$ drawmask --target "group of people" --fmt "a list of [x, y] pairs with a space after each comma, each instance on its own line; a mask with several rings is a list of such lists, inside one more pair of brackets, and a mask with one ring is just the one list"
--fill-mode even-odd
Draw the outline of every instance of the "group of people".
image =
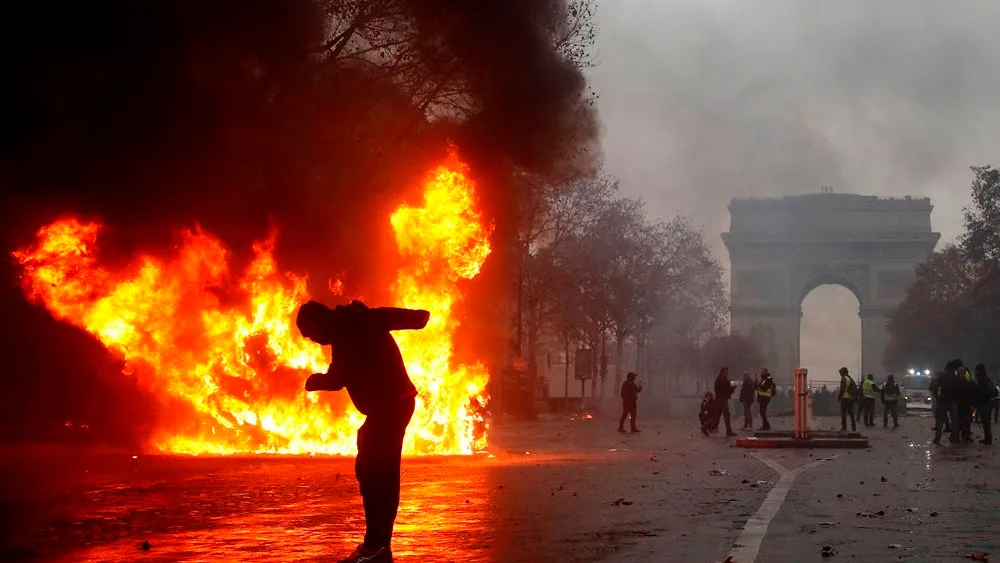
[[[984, 436], [980, 442], [985, 445], [992, 445], [992, 423], [997, 415], [997, 402], [1000, 398], [1000, 389], [987, 374], [984, 364], [978, 364], [970, 371], [959, 358], [948, 362], [943, 370], [934, 375], [929, 388], [932, 398], [935, 420], [933, 443], [940, 444], [943, 432], [948, 432], [951, 443], [972, 442], [972, 424], [977, 420], [981, 423]], [[851, 376], [847, 367], [839, 369], [840, 385], [837, 397], [841, 408], [841, 431], [846, 432], [848, 420], [852, 431], [856, 431], [855, 404], [859, 407], [859, 416], [866, 427], [873, 427], [876, 400], [880, 398], [883, 405], [883, 427], [888, 426], [888, 420], [891, 414], [894, 429], [898, 427], [898, 417], [899, 403], [905, 399], [894, 375], [890, 374], [885, 384], [880, 387], [874, 382], [874, 376], [869, 373], [859, 386]]]
[[[699, 413], [702, 434], [708, 435], [717, 431], [721, 417], [725, 423], [727, 438], [738, 435], [732, 429], [729, 402], [738, 387], [729, 380], [729, 367], [722, 367], [714, 383], [714, 392], [707, 392], [703, 399]], [[749, 371], [745, 371], [742, 383], [739, 386], [739, 401], [743, 408], [744, 419], [743, 430], [753, 430], [752, 406], [755, 401], [759, 406], [759, 412], [762, 422], [760, 430], [766, 431], [771, 429], [767, 416], [768, 405], [775, 395], [776, 389], [773, 379], [767, 368], [761, 368], [758, 374], [752, 377]]]
[[840, 381], [840, 386], [837, 397], [841, 407], [841, 431], [846, 433], [849, 419], [852, 431], [856, 431], [855, 404], [858, 404], [858, 416], [866, 427], [870, 428], [875, 426], [874, 414], [876, 405], [876, 401], [880, 399], [883, 406], [883, 427], [887, 427], [890, 414], [893, 422], [893, 428], [898, 428], [898, 413], [900, 401], [904, 400], [900, 387], [893, 374], [889, 375], [885, 384], [880, 387], [876, 384], [873, 374], [868, 374], [859, 387], [850, 374], [846, 366], [839, 369]]
[[987, 374], [984, 364], [976, 364], [971, 372], [961, 359], [956, 358], [948, 362], [943, 371], [935, 373], [929, 388], [933, 399], [935, 416], [934, 437], [933, 443], [940, 444], [943, 432], [948, 432], [950, 443], [972, 442], [972, 424], [977, 420], [981, 423], [984, 436], [979, 442], [987, 446], [992, 444], [992, 432], [993, 412], [997, 407], [996, 403], [1000, 395], [1000, 389]]

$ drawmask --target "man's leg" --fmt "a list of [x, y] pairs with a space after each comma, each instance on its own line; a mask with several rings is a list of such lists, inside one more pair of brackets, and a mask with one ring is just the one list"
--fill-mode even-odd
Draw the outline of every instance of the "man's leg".
[[898, 423], [898, 401], [894, 401], [890, 403], [891, 407], [891, 411], [894, 428], [898, 428], [899, 424]]
[[759, 403], [760, 407], [760, 414], [762, 421], [762, 425], [761, 429], [766, 431], [771, 429], [767, 415], [769, 400], [765, 399]]
[[992, 402], [986, 402], [981, 407], [981, 422], [984, 434], [983, 444], [988, 445], [992, 445], [992, 427], [991, 412]]
[[744, 429], [752, 429], [752, 403], [743, 403], [744, 417]]
[[850, 418], [852, 432], [856, 432], [856, 424], [855, 405], [855, 401], [851, 400], [847, 401], [849, 418]]
[[631, 432], [640, 432], [636, 425], [637, 411], [637, 404], [638, 403], [634, 402], [629, 405], [630, 424], [630, 428]]
[[950, 441], [955, 442], [959, 442], [961, 438], [961, 431], [962, 425], [959, 406], [957, 402], [950, 403], [949, 412], [951, 421], [950, 426]]
[[842, 424], [841, 431], [846, 433], [847, 429], [848, 407], [848, 402], [845, 400], [841, 400], [840, 404], [841, 418]]
[[720, 401], [720, 407], [725, 424], [727, 435], [734, 435], [731, 425], [731, 414], [728, 400], [723, 400], [725, 401]]
[[365, 547], [369, 549], [389, 548], [400, 497], [401, 452], [406, 428], [413, 414], [414, 403], [412, 399], [405, 402], [394, 412], [368, 417], [363, 427], [369, 427], [363, 436], [359, 431], [359, 452], [356, 464], [365, 509], [366, 523]]
[[944, 430], [947, 417], [947, 407], [939, 402], [938, 403], [934, 413], [935, 415], [935, 435], [932, 443], [939, 444]]
[[624, 425], [626, 419], [629, 415], [629, 406], [627, 402], [623, 402], [622, 411], [618, 427], [618, 432], [625, 432]]

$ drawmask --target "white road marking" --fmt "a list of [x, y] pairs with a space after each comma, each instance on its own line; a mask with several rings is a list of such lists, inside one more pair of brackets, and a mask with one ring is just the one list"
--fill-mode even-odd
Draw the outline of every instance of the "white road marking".
[[729, 556], [734, 563], [753, 563], [758, 555], [762, 541], [766, 535], [768, 527], [771, 521], [781, 508], [794, 481], [802, 472], [831, 460], [836, 456], [818, 459], [802, 467], [792, 470], [787, 469], [772, 459], [756, 452], [750, 453], [779, 474], [779, 480], [769, 493], [757, 513], [748, 520], [730, 552]]

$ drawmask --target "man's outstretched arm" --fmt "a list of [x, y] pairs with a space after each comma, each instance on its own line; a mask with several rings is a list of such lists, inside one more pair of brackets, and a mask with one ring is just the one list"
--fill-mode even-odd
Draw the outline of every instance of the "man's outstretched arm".
[[355, 327], [363, 326], [367, 328], [380, 331], [413, 330], [423, 329], [429, 321], [430, 315], [429, 311], [390, 307], [369, 308], [360, 302], [356, 301], [345, 307], [338, 307], [334, 312], [333, 322], [338, 325], [341, 330], [350, 330]]
[[402, 330], [419, 330], [425, 328], [430, 318], [430, 313], [425, 310], [418, 310], [390, 307], [381, 307], [368, 310], [369, 320], [375, 326], [380, 329], [391, 331]]

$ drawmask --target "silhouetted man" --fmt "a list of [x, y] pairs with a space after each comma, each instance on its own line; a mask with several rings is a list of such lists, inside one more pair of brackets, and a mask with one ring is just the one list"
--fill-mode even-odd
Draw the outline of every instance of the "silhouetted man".
[[883, 427], [887, 427], [890, 412], [893, 420], [894, 428], [899, 428], [897, 411], [898, 401], [901, 395], [899, 386], [895, 381], [893, 374], [889, 374], [888, 379], [880, 391], [880, 395], [883, 406]]
[[740, 402], [743, 408], [744, 420], [743, 430], [753, 430], [752, 411], [752, 406], [756, 397], [756, 384], [748, 371], [745, 371], [740, 393]]
[[974, 367], [975, 379], [974, 398], [982, 427], [984, 432], [984, 437], [981, 443], [988, 446], [992, 444], [991, 411], [994, 401], [1000, 393], [995, 384], [987, 375], [984, 364], [978, 364]]
[[637, 384], [635, 380], [637, 376], [634, 372], [629, 372], [626, 377], [626, 381], [621, 385], [621, 396], [623, 403], [623, 408], [618, 429], [621, 434], [625, 432], [624, 426], [626, 418], [629, 418], [631, 432], [635, 433], [640, 431], [636, 426], [637, 394], [642, 391], [642, 386]]
[[731, 437], [736, 436], [731, 427], [731, 414], [729, 406], [729, 401], [734, 391], [734, 389], [728, 378], [728, 367], [721, 368], [714, 385], [717, 417], [722, 416], [725, 422], [727, 437]]
[[367, 418], [358, 433], [358, 453], [354, 466], [363, 501], [366, 524], [365, 540], [343, 563], [391, 563], [391, 537], [399, 503], [401, 452], [406, 429], [413, 414], [417, 392], [409, 378], [399, 350], [389, 331], [424, 329], [431, 315], [426, 311], [392, 308], [370, 308], [358, 301], [331, 309], [315, 301], [310, 301], [300, 307], [296, 323], [302, 335], [321, 345], [332, 345], [333, 360], [326, 374], [313, 374], [306, 382], [306, 391], [337, 391], [346, 388], [355, 407]]

